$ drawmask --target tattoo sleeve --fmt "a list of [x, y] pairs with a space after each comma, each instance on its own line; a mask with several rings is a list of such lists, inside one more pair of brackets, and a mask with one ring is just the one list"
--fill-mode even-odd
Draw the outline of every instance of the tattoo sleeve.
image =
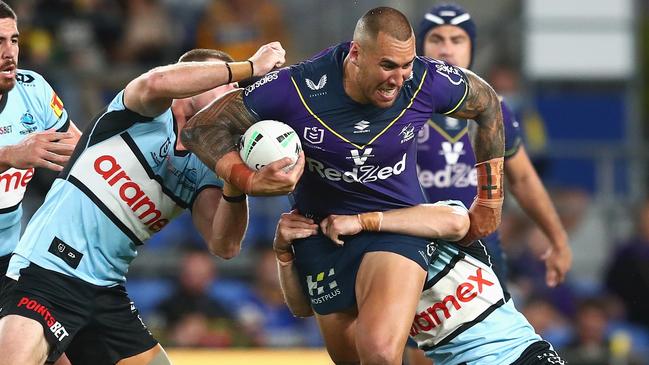
[[242, 99], [242, 88], [230, 92], [217, 99], [190, 119], [181, 132], [181, 140], [184, 146], [199, 157], [202, 162], [212, 169], [215, 169], [216, 162], [229, 152], [234, 151], [239, 137], [244, 131], [258, 120], [246, 109]]
[[504, 133], [502, 112], [499, 98], [491, 86], [471, 71], [463, 70], [466, 73], [469, 90], [465, 102], [462, 107], [450, 115], [454, 117], [475, 120], [478, 126], [476, 133], [474, 147], [476, 161], [481, 162], [489, 160], [493, 158], [504, 156]]

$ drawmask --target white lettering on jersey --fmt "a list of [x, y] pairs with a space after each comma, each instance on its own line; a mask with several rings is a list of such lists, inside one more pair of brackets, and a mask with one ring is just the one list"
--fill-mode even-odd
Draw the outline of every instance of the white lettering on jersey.
[[[127, 227], [141, 240], [145, 240], [163, 227], [182, 210], [170, 197], [163, 192], [160, 183], [148, 176], [144, 168], [128, 146], [120, 136], [114, 136], [84, 151], [69, 173], [80, 181]], [[81, 166], [92, 166], [91, 170]]]
[[492, 269], [472, 257], [467, 256], [461, 260], [440, 280], [430, 288], [424, 291], [421, 295], [414, 320], [409, 333], [419, 345], [423, 344], [430, 346], [438, 343], [465, 323], [473, 321], [493, 305], [503, 298], [503, 291]]
[[[361, 162], [361, 166], [354, 167], [349, 171], [341, 171], [331, 167], [325, 167], [324, 163], [311, 158], [306, 158], [307, 167], [309, 171], [317, 173], [321, 177], [331, 181], [343, 181], [349, 183], [357, 182], [360, 183], [369, 183], [374, 181], [387, 179], [395, 175], [399, 175], [405, 170], [407, 157], [406, 153], [403, 154], [402, 159], [393, 166], [387, 166], [383, 167], [376, 165], [369, 164], [365, 165], [364, 163], [368, 156], [360, 157], [357, 152], [357, 156], [354, 160], [355, 163]], [[365, 151], [369, 155], [371, 148], [369, 148]]]
[[464, 188], [470, 186], [477, 186], [477, 172], [473, 166], [463, 163], [458, 163], [454, 165], [446, 165], [444, 169], [435, 171], [427, 170], [419, 170], [418, 175], [420, 183], [423, 188], [451, 188], [449, 187]]
[[460, 156], [466, 154], [463, 148], [464, 146], [463, 142], [461, 141], [454, 143], [444, 141], [441, 145], [442, 149], [440, 152], [440, 154], [444, 155], [447, 165], [455, 165], [457, 162]]
[[34, 174], [34, 168], [24, 170], [12, 168], [0, 173], [0, 209], [12, 207], [20, 203], [22, 200], [26, 191], [26, 187], [31, 180]]

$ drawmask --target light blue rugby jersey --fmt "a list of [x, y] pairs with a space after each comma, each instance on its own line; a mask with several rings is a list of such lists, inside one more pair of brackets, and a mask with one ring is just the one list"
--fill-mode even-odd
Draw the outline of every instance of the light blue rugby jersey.
[[11, 260], [7, 276], [17, 278], [20, 269], [32, 262], [42, 267], [76, 277], [95, 285], [109, 286], [124, 282], [128, 266], [137, 254], [136, 248], [185, 209], [189, 208], [200, 191], [207, 187], [223, 187], [223, 182], [192, 153], [176, 150], [176, 125], [171, 109], [154, 118], [145, 117], [125, 108], [121, 91], [85, 132], [67, 167], [55, 181], [43, 204], [29, 223]]
[[[429, 248], [434, 250], [429, 266], [427, 282], [421, 296], [409, 335], [416, 341], [418, 345], [436, 365], [465, 364], [469, 365], [488, 364], [509, 364], [515, 361], [529, 345], [542, 339], [534, 331], [523, 315], [517, 311], [511, 298], [503, 290], [491, 266], [490, 258], [483, 244], [479, 241], [468, 247], [464, 248], [442, 241], [437, 241]], [[443, 201], [435, 204], [463, 205], [458, 201]]]
[[[52, 129], [60, 131], [67, 131], [69, 124], [68, 115], [61, 101], [52, 88], [42, 76], [33, 71], [18, 69], [16, 76], [16, 86], [0, 98], [0, 147], [14, 145], [20, 142], [30, 134]], [[22, 202], [27, 186], [34, 173], [34, 169], [19, 169], [12, 168], [0, 173], [0, 257], [10, 254], [18, 243], [21, 228]]]

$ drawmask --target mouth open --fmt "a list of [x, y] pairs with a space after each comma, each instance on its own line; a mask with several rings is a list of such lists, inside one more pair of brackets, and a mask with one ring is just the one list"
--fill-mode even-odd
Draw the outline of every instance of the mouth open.
[[0, 68], [0, 75], [4, 78], [15, 78], [16, 74], [16, 65], [13, 63], [8, 63], [10, 64], [6, 64], [1, 67]]
[[381, 87], [377, 89], [377, 94], [380, 100], [384, 102], [388, 102], [394, 100], [399, 92], [399, 88], [395, 87]]

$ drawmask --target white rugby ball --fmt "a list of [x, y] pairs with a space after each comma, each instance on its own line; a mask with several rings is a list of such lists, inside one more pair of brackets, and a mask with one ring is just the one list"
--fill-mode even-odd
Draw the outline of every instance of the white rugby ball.
[[241, 138], [239, 145], [239, 152], [242, 159], [250, 169], [258, 170], [274, 161], [287, 157], [292, 158], [292, 164], [285, 169], [289, 170], [296, 162], [302, 149], [299, 137], [291, 127], [284, 123], [273, 120], [263, 120], [252, 125]]

